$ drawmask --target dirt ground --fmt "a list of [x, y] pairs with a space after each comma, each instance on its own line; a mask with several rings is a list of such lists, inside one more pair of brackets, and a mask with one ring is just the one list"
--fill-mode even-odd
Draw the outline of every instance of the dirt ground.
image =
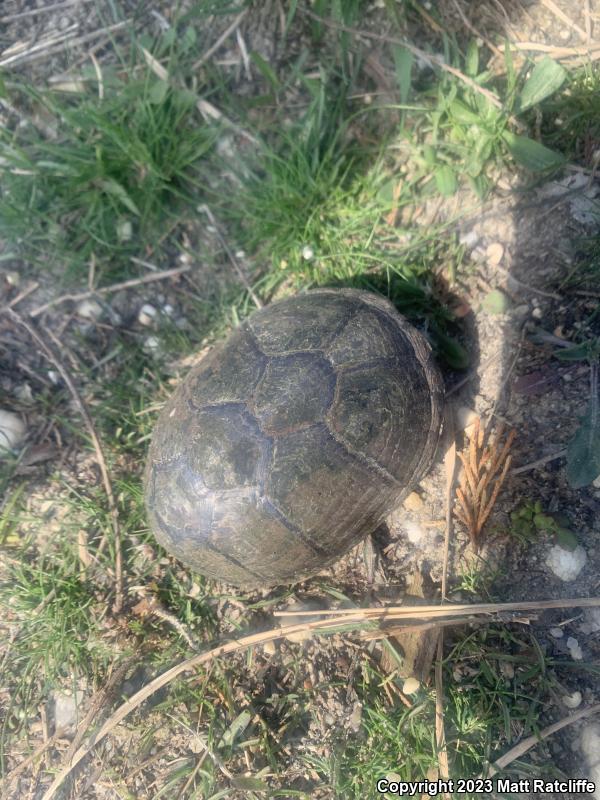
[[[563, 289], [564, 282], [579, 259], [581, 239], [597, 231], [600, 181], [584, 173], [566, 170], [564, 177], [525, 192], [515, 179], [502, 175], [491, 198], [461, 219], [456, 228], [466, 250], [465, 267], [450, 292], [464, 307], [464, 344], [473, 357], [468, 373], [446, 372], [449, 413], [461, 448], [469, 412], [516, 431], [511, 470], [487, 527], [481, 551], [477, 557], [462, 524], [455, 521], [448, 568], [451, 601], [487, 601], [487, 595], [465, 594], [460, 577], [477, 563], [494, 573], [493, 596], [499, 601], [596, 596], [600, 571], [600, 484], [574, 490], [566, 480], [564, 452], [588, 404], [589, 370], [584, 362], [562, 363], [552, 356], [562, 340], [570, 343], [582, 322], [598, 305], [598, 291]], [[331, 605], [336, 602], [323, 588], [333, 587], [356, 603], [381, 603], [403, 597], [416, 570], [424, 577], [426, 598], [438, 599], [443, 567], [446, 503], [444, 455], [441, 451], [432, 471], [409, 499], [367, 543], [315, 578], [298, 585], [287, 601]], [[246, 692], [265, 705], [273, 695], [295, 692], [298, 686], [329, 686], [312, 698], [316, 709], [303, 739], [286, 742], [284, 771], [289, 785], [312, 792], [314, 798], [332, 797], [298, 759], [299, 754], [323, 755], [340, 736], [354, 736], [360, 725], [361, 705], [353, 685], [362, 640], [353, 635], [337, 635], [294, 643], [283, 641], [258, 651], [251, 667], [241, 655], [230, 662]], [[5, 316], [0, 316], [0, 388], [4, 401], [27, 419], [29, 451], [18, 472], [27, 482], [29, 519], [44, 519], [40, 543], [62, 530], [69, 513], [65, 490], [54, 476], [59, 468], [65, 486], [99, 481], [91, 453], [77, 449], [70, 437], [39, 414], [31, 398], [56, 386], [57, 378], [27, 336]], [[139, 323], [139, 309], [146, 303], [171, 310], [174, 319], [189, 320], [194, 299], [212, 278], [195, 263], [189, 277], [117, 293], [107, 298], [105, 323], [82, 318], [72, 303], [51, 307], [43, 316], [43, 324], [62, 341], [74, 374], [83, 362], [110, 381], [118, 379], [118, 366], [109, 359], [115, 327], [146, 348], [149, 330]], [[481, 36], [491, 37], [502, 25], [515, 41], [540, 41], [560, 47], [578, 43], [577, 33], [542, 2], [487, 3], [473, 10], [471, 21]], [[545, 511], [563, 513], [585, 556], [585, 565], [574, 579], [562, 580], [547, 564], [553, 541], [543, 533], [525, 546], [510, 535], [510, 514], [527, 501], [540, 500]], [[527, 622], [546, 656], [600, 663], [600, 614], [549, 611]], [[0, 28], [0, 62], [9, 47], [55, 31], [59, 35], [77, 25], [77, 33], [85, 37], [104, 25], [93, 3], [82, 2], [47, 14], [10, 20]], [[239, 29], [246, 43], [272, 63], [291, 56], [280, 49], [281, 6], [267, 3]], [[571, 778], [590, 774], [581, 751], [581, 738], [588, 721], [570, 726], [552, 738], [547, 748], [556, 766]], [[0, 304], [11, 301], [33, 279], [26, 264], [13, 260], [0, 267]], [[597, 678], [584, 672], [563, 670], [558, 678], [566, 697], [578, 691], [585, 706], [600, 702]], [[58, 296], [53, 276], [34, 276], [40, 286], [16, 306], [22, 317]], [[214, 608], [219, 636], [233, 635], [242, 613], [233, 600], [219, 599]], [[63, 54], [32, 60], [23, 67], [39, 80], [61, 75]], [[131, 4], [131, 17], [148, 24], [148, 11], [158, 26], [170, 17], [170, 4]], [[167, 727], [157, 741], [166, 758], [185, 749], [187, 743]], [[80, 797], [113, 797], [108, 784], [94, 783], [94, 771], [79, 787]], [[436, 207], [436, 220], [450, 219], [469, 200], [460, 195]], [[236, 41], [219, 50], [221, 60], [231, 59], [246, 93], [253, 89], [243, 80]], [[492, 313], [482, 304], [490, 290], [501, 290], [506, 302], [502, 313]], [[4, 0], [0, 15], [20, 14], [36, 7], [36, 2]], [[584, 3], [558, 3], [576, 24], [585, 29]], [[568, 712], [559, 696], [543, 713], [550, 722]], [[141, 773], [134, 783], [140, 797], [152, 797], [147, 774]], [[174, 385], [189, 367], [189, 361], [169, 363]], [[130, 693], [147, 681], [151, 671], [140, 670], [130, 681]], [[411, 33], [425, 42], [436, 35], [425, 22]], [[457, 31], [465, 24], [449, 1], [447, 18]], [[274, 624], [270, 609], [255, 616], [256, 629]], [[120, 753], [129, 745], [124, 731], [111, 747]], [[225, 24], [217, 17], [207, 38], [216, 39]], [[267, 591], [246, 596], [247, 605], [268, 598]], [[11, 635], [10, 618], [0, 622], [7, 640]], [[368, 647], [374, 659], [380, 658], [381, 644]], [[43, 786], [37, 792], [9, 797], [41, 797]], [[600, 6], [593, 18], [600, 35]], [[160, 710], [148, 710], [161, 725]], [[154, 554], [140, 551], [140, 558], [152, 559]], [[191, 242], [199, 231], [185, 231]], [[373, 64], [380, 51], [373, 45]]]

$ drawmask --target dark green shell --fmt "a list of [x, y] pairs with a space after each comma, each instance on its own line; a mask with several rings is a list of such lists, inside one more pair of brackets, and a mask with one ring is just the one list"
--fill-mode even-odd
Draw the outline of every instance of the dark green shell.
[[191, 568], [210, 577], [248, 588], [292, 582], [328, 566], [374, 529], [430, 467], [441, 430], [442, 384], [425, 339], [395, 311], [392, 305], [375, 294], [350, 290], [317, 290], [275, 303], [255, 313], [193, 369], [166, 405], [156, 425], [146, 466], [145, 493], [150, 523], [159, 542]]

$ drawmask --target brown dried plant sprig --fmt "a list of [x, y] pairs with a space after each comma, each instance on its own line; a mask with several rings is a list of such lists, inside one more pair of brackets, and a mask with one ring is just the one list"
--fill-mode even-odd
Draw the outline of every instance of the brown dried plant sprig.
[[502, 445], [505, 426], [501, 423], [497, 428], [495, 436], [491, 437], [486, 429], [478, 418], [474, 424], [469, 444], [458, 456], [463, 466], [463, 471], [460, 484], [456, 491], [457, 501], [455, 516], [467, 527], [473, 547], [478, 551], [481, 544], [481, 534], [494, 506], [509, 469], [512, 457], [509, 452], [516, 435], [515, 431], [511, 430]]

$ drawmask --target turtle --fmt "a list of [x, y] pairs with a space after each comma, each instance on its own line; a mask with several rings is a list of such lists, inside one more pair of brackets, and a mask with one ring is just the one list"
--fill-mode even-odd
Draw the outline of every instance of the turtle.
[[249, 316], [190, 371], [167, 402], [154, 427], [144, 475], [145, 502], [150, 526], [158, 542], [188, 567], [204, 576], [247, 589], [294, 583], [327, 568], [378, 526], [431, 467], [442, 429], [443, 383], [427, 340], [382, 295], [355, 289], [316, 289], [269, 304]]

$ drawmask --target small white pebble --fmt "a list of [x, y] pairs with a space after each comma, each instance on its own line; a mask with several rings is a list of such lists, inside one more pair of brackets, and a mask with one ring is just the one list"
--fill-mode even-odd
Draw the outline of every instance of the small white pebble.
[[263, 650], [265, 654], [271, 656], [275, 655], [276, 651], [276, 646], [274, 642], [272, 641], [268, 641], [263, 644]]
[[184, 252], [179, 255], [178, 259], [180, 263], [184, 265], [188, 265], [192, 263], [192, 257], [189, 253], [185, 252]]
[[473, 230], [463, 233], [459, 237], [459, 243], [468, 249], [472, 249], [478, 244], [479, 240], [479, 236], [475, 230]]
[[403, 694], [414, 694], [418, 692], [421, 687], [421, 683], [416, 678], [412, 677], [408, 677], [404, 682], [403, 687]]
[[244, 259], [246, 254], [245, 255], [245, 251], [240, 249], [235, 252], [235, 257], [239, 259]]
[[554, 545], [549, 551], [546, 560], [546, 564], [549, 568], [557, 577], [566, 582], [575, 580], [587, 562], [587, 555], [585, 551], [581, 546], [577, 546], [574, 550], [568, 550], [558, 545]]
[[477, 418], [477, 413], [472, 409], [466, 406], [460, 406], [456, 412], [456, 421], [457, 427], [461, 430], [466, 430], [471, 427]]
[[59, 381], [59, 374], [54, 370], [48, 370], [47, 375], [52, 384], [57, 385], [58, 385]]
[[567, 637], [566, 645], [570, 652], [571, 656], [574, 660], [583, 660], [583, 655], [582, 650], [577, 640], [573, 637]]
[[594, 479], [593, 484], [593, 486], [596, 488], [600, 489], [600, 475], [599, 475]]
[[501, 262], [503, 258], [504, 254], [504, 248], [501, 243], [496, 242], [489, 245], [486, 250], [486, 255], [487, 261], [490, 266], [498, 266]]
[[21, 278], [20, 273], [14, 271], [10, 271], [5, 273], [5, 279], [11, 286], [16, 287], [20, 284]]
[[117, 225], [117, 237], [120, 242], [126, 242], [131, 240], [133, 232], [132, 223], [128, 220], [124, 220]]
[[77, 304], [76, 309], [76, 313], [81, 317], [91, 320], [97, 319], [101, 317], [103, 310], [101, 305], [96, 300], [90, 299], [84, 299]]
[[410, 511], [418, 511], [423, 508], [424, 504], [423, 500], [420, 495], [416, 492], [411, 492], [404, 500], [402, 505], [406, 509]]
[[500, 670], [504, 677], [510, 680], [514, 678], [515, 670], [514, 672], [514, 667], [512, 663], [508, 661], [500, 661]]
[[147, 326], [151, 326], [155, 322], [157, 314], [158, 313], [156, 308], [150, 304], [144, 304], [141, 308], [138, 313], [138, 322], [142, 325]]
[[554, 638], [559, 639], [559, 638], [563, 638], [564, 634], [564, 632], [562, 628], [558, 627], [553, 627], [549, 629], [549, 631], [550, 635]]
[[304, 260], [309, 261], [313, 259], [314, 257], [314, 252], [312, 248], [307, 245], [303, 247], [302, 252], [302, 256]]
[[24, 438], [26, 431], [25, 425], [19, 416], [12, 412], [0, 409], [0, 458], [6, 451], [16, 449]]
[[537, 307], [532, 310], [532, 317], [535, 319], [541, 319], [543, 315], [543, 312], [541, 308]]
[[144, 348], [149, 351], [153, 352], [157, 351], [160, 347], [160, 340], [155, 336], [150, 336], [146, 338], [144, 344]]
[[574, 691], [572, 694], [564, 696], [562, 699], [563, 704], [570, 709], [575, 709], [581, 704], [582, 700], [582, 696], [580, 691]]
[[425, 537], [425, 531], [418, 523], [410, 521], [404, 522], [404, 528], [406, 532], [408, 540], [413, 544], [417, 544], [421, 542]]
[[172, 313], [173, 315], [175, 309], [174, 308], [171, 304], [165, 304], [162, 310], [164, 314], [168, 316], [172, 316]]

